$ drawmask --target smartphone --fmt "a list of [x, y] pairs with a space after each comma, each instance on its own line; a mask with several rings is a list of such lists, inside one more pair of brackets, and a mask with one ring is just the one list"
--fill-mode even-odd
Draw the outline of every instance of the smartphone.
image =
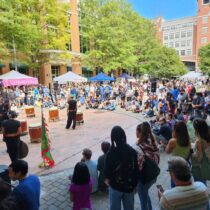
[[156, 185], [157, 189], [162, 193], [164, 192], [164, 190], [162, 186], [163, 185]]

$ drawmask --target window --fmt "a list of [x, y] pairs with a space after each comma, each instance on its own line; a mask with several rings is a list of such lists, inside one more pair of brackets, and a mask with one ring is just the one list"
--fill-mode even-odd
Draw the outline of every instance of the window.
[[192, 55], [191, 49], [187, 49], [186, 53], [188, 56]]
[[202, 27], [202, 34], [204, 34], [208, 33], [208, 27]]
[[184, 38], [186, 37], [186, 32], [184, 31], [181, 32], [181, 37]]
[[52, 78], [54, 78], [58, 76], [59, 76], [60, 70], [59, 71], [59, 66], [52, 66], [51, 68], [52, 74]]
[[191, 40], [187, 40], [187, 45], [186, 43], [187, 47], [191, 46]]
[[178, 32], [175, 33], [175, 37], [177, 40], [180, 36], [180, 33]]
[[204, 44], [208, 42], [208, 38], [206, 37], [204, 37], [201, 39], [201, 43]]
[[181, 50], [181, 56], [185, 56], [185, 50]]
[[203, 0], [203, 4], [209, 4], [210, 2], [210, 0]]
[[164, 40], [168, 40], [168, 34], [165, 34], [164, 36]]
[[175, 46], [176, 48], [179, 47], [179, 42], [175, 42]]
[[169, 47], [173, 48], [174, 47], [174, 43], [172, 42], [170, 42], [169, 45]]
[[181, 47], [185, 47], [186, 45], [186, 41], [181, 41]]
[[164, 43], [165, 46], [168, 47], [168, 43]]
[[176, 51], [177, 55], [179, 55], [179, 51]]
[[174, 39], [174, 34], [172, 32], [169, 37], [170, 39]]
[[208, 16], [203, 16], [202, 19], [202, 23], [204, 24], [208, 23]]
[[192, 31], [188, 31], [187, 33], [187, 37], [192, 37]]

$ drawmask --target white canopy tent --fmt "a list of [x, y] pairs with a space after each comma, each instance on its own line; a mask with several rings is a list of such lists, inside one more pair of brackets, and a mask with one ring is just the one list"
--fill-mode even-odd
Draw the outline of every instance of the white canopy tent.
[[36, 78], [25, 75], [13, 70], [0, 76], [0, 80], [2, 80], [3, 87], [4, 86], [14, 86], [31, 85], [38, 85], [38, 79]]
[[74, 73], [70, 71], [60, 76], [54, 78], [53, 80], [57, 82], [59, 83], [57, 84], [64, 84], [68, 82], [79, 82], [77, 83], [83, 82], [87, 82], [87, 79]]
[[192, 71], [190, 72], [189, 72], [186, 74], [180, 77], [180, 79], [188, 80], [192, 80], [199, 79], [203, 77], [202, 73]]

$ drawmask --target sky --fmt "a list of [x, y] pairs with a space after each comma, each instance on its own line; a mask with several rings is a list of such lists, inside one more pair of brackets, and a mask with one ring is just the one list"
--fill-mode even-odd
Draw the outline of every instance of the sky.
[[161, 16], [166, 20], [171, 20], [184, 17], [191, 16], [195, 16], [197, 13], [197, 0], [127, 0], [128, 2], [132, 4], [133, 8], [142, 16], [146, 18], [153, 19], [159, 17], [157, 16]]

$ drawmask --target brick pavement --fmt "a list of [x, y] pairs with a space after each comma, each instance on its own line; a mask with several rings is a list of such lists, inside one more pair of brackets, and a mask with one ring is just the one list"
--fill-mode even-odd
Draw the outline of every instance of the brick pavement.
[[[73, 168], [57, 173], [45, 176], [41, 176], [40, 178], [42, 185], [41, 206], [41, 210], [63, 210], [72, 209], [72, 205], [70, 202], [70, 200], [68, 192], [68, 188], [69, 182], [68, 177], [71, 173], [72, 175]], [[166, 163], [169, 156], [163, 153], [161, 155], [161, 161], [160, 165], [162, 170], [157, 182], [157, 183], [162, 184], [165, 188], [169, 187], [170, 182], [167, 171], [166, 172], [167, 165]], [[108, 210], [108, 197], [106, 194], [100, 193], [96, 193], [92, 196], [93, 206], [93, 210]], [[150, 192], [153, 208], [157, 210], [158, 208], [158, 201], [156, 189], [155, 185], [151, 188]], [[138, 197], [136, 193], [135, 200], [135, 210], [140, 210], [140, 205]]]

